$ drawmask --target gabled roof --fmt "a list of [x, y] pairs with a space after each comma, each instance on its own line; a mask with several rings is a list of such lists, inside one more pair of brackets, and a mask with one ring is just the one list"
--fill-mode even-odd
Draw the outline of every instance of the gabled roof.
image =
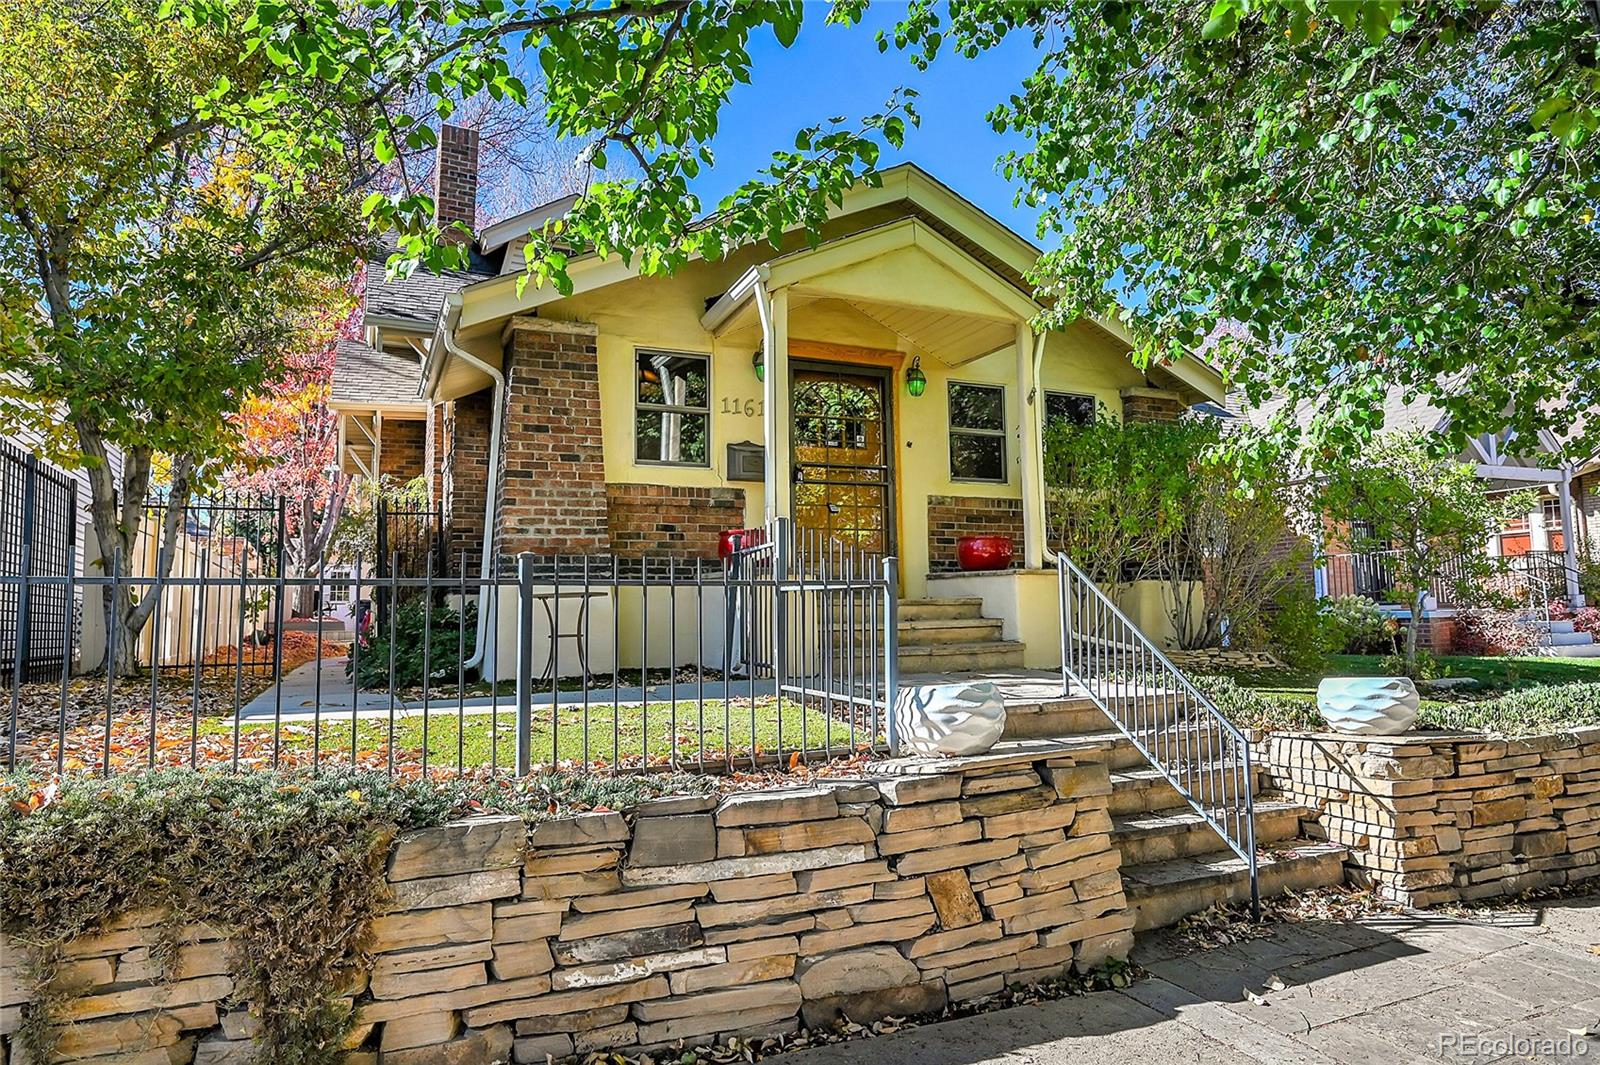
[[478, 235], [478, 245], [483, 254], [489, 254], [502, 248], [518, 238], [525, 237], [529, 232], [540, 228], [547, 222], [564, 216], [576, 203], [579, 197], [575, 194], [570, 194], [518, 213], [484, 227]]
[[388, 407], [420, 405], [420, 365], [417, 356], [378, 350], [356, 340], [340, 340], [336, 347], [336, 356], [330, 400], [332, 406]]
[[420, 269], [407, 277], [390, 279], [386, 272], [386, 256], [395, 249], [391, 246], [386, 252], [368, 260], [363, 305], [364, 315], [369, 319], [401, 320], [415, 324], [419, 332], [431, 332], [441, 313], [446, 296], [476, 282], [495, 277], [498, 272], [474, 250], [469, 269], [434, 272]]

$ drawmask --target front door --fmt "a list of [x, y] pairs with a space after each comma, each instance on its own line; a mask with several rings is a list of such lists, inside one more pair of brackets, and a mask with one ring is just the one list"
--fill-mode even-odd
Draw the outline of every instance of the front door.
[[804, 541], [819, 545], [836, 544], [868, 555], [885, 556], [893, 551], [892, 454], [886, 371], [834, 364], [795, 363], [792, 372], [793, 517]]

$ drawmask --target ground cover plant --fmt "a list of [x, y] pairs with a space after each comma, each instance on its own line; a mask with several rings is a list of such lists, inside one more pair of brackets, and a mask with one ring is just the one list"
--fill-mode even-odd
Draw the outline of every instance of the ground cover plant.
[[486, 810], [519, 814], [531, 820], [589, 809], [624, 809], [647, 797], [710, 790], [708, 779], [680, 774], [539, 774], [525, 778], [436, 782], [394, 779], [384, 774], [340, 769], [322, 773], [154, 771], [102, 779], [82, 776], [54, 779], [24, 772], [0, 778], [0, 916], [11, 947], [27, 953], [30, 993], [19, 1035], [33, 1060], [49, 1060], [69, 991], [54, 981], [68, 941], [104, 930], [133, 912], [155, 908], [166, 917], [157, 954], [171, 979], [178, 956], [177, 929], [200, 922], [228, 932], [236, 995], [259, 1020], [259, 1060], [277, 1065], [313, 1065], [338, 1061], [353, 1017], [340, 995], [369, 965], [370, 922], [387, 903], [384, 866], [389, 846], [398, 833]]

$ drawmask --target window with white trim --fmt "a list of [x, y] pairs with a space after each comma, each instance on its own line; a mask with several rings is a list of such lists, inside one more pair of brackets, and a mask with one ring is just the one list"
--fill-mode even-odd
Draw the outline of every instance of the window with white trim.
[[1005, 458], [1005, 396], [1003, 387], [952, 382], [948, 385], [950, 434], [950, 466], [952, 479], [970, 481], [1005, 482], [1007, 478]]
[[639, 463], [699, 466], [709, 465], [709, 356], [640, 349], [636, 354], [635, 457]]

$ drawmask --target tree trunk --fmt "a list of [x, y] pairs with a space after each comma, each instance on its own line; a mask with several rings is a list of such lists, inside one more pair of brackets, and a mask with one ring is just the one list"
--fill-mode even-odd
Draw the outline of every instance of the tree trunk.
[[1404, 663], [1406, 675], [1414, 680], [1418, 679], [1418, 639], [1427, 588], [1423, 587], [1413, 591], [1411, 602], [1411, 620], [1406, 630], [1405, 653]]
[[309, 617], [314, 599], [315, 591], [319, 586], [325, 552], [340, 519], [353, 480], [341, 472], [335, 474], [324, 513], [314, 522], [311, 517], [310, 499], [301, 499], [300, 550], [302, 576], [315, 576], [320, 580], [299, 582], [296, 588], [295, 617]]
[[172, 566], [178, 534], [183, 528], [193, 469], [192, 461], [183, 456], [173, 461], [170, 504], [165, 511], [153, 573], [140, 573], [136, 552], [143, 529], [145, 501], [150, 487], [153, 453], [148, 447], [134, 447], [124, 452], [121, 479], [112, 475], [107, 442], [97, 426], [82, 418], [75, 425], [81, 449], [89, 459], [90, 513], [100, 550], [102, 573], [118, 577], [118, 587], [102, 586], [100, 610], [108, 625], [106, 636], [107, 659], [101, 666], [119, 677], [137, 676], [140, 670], [138, 651], [140, 636], [155, 610]]

